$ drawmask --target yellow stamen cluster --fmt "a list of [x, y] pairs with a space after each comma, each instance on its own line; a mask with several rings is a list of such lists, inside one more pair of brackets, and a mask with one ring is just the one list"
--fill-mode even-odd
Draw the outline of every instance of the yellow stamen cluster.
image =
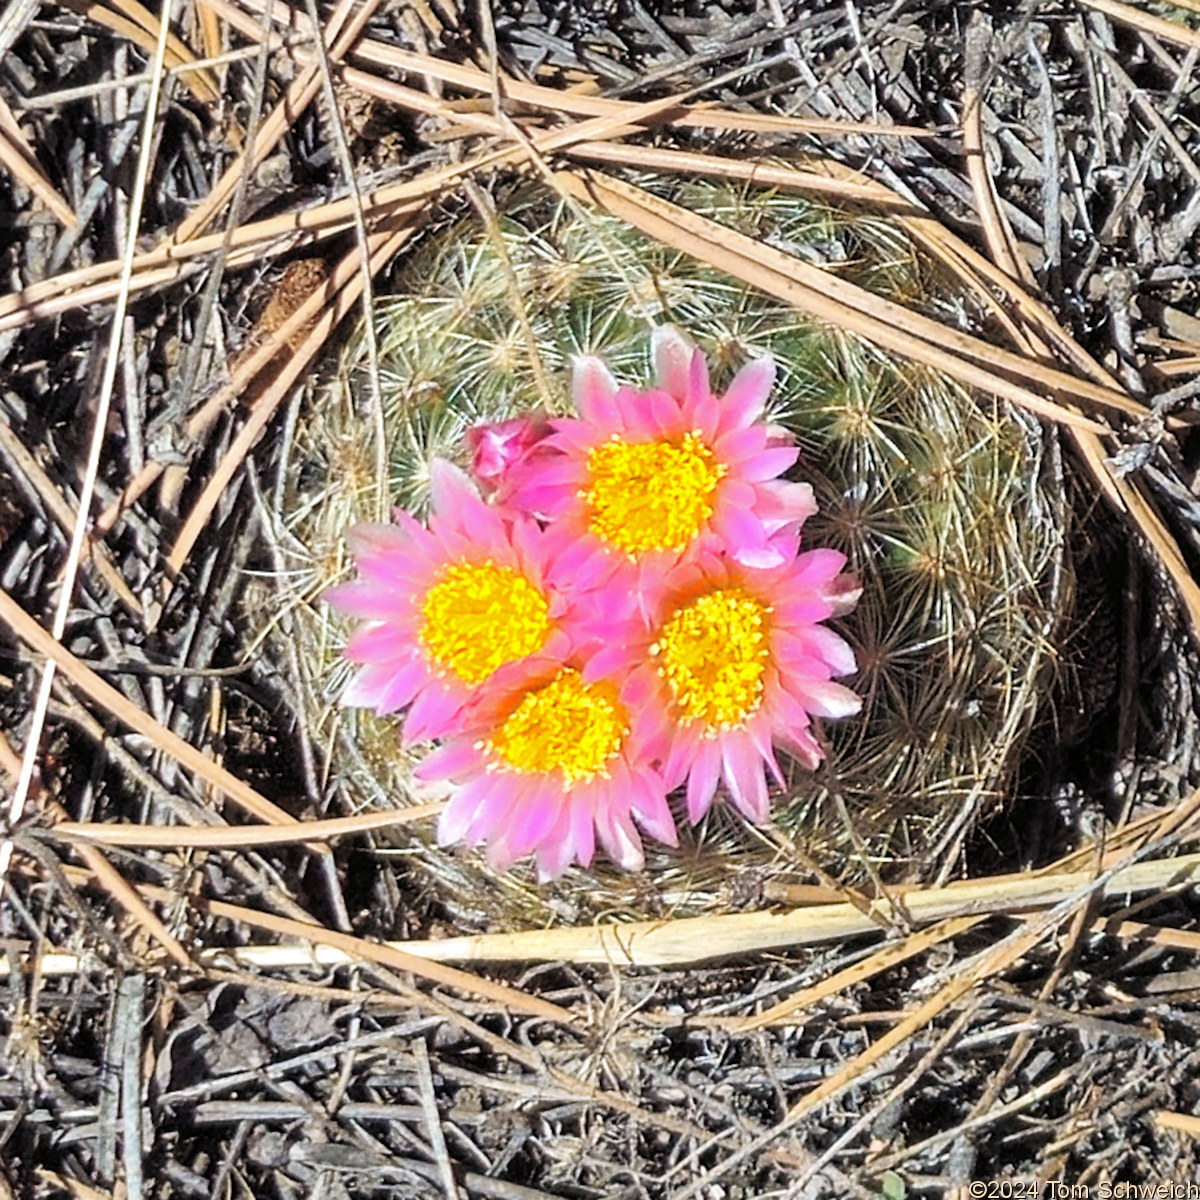
[[440, 667], [451, 671], [469, 686], [479, 684], [502, 664], [523, 658], [541, 648], [550, 633], [549, 605], [544, 595], [518, 571], [487, 561], [475, 564], [462, 562], [446, 566], [426, 593], [421, 609], [424, 620], [419, 636], [427, 652]]
[[727, 469], [694, 431], [678, 439], [631, 443], [614, 437], [592, 448], [588, 456], [590, 483], [580, 494], [589, 509], [588, 526], [591, 531], [632, 557], [653, 550], [683, 550], [712, 515], [712, 495]]
[[545, 686], [526, 695], [490, 740], [490, 748], [506, 766], [524, 774], [548, 774], [558, 770], [567, 786], [608, 774], [609, 763], [619, 753], [628, 730], [627, 718], [611, 686], [603, 683], [586, 684], [578, 672], [567, 667]]
[[769, 661], [769, 607], [742, 588], [735, 586], [715, 589], [677, 608], [664, 624], [652, 649], [661, 674], [684, 721], [700, 721], [713, 730], [739, 727], [756, 712], [763, 698], [763, 677]]

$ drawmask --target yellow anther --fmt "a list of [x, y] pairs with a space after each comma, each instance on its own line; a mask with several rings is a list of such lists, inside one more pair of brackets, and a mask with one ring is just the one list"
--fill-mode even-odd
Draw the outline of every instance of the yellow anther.
[[763, 677], [769, 661], [769, 608], [741, 587], [726, 587], [706, 593], [676, 609], [663, 626], [651, 653], [659, 660], [658, 671], [669, 687], [675, 705], [685, 721], [702, 721], [710, 730], [740, 727], [759, 709], [763, 694]]
[[627, 718], [613, 688], [606, 683], [586, 684], [577, 671], [565, 667], [550, 683], [526, 695], [502, 724], [490, 742], [491, 749], [508, 768], [527, 774], [547, 774], [558, 771], [567, 785], [607, 775], [612, 759], [619, 753], [628, 730]]
[[419, 636], [426, 650], [438, 666], [452, 672], [469, 685], [479, 684], [501, 665], [524, 658], [542, 648], [551, 630], [548, 602], [541, 591], [515, 570], [488, 561], [479, 564], [459, 563], [444, 568], [426, 594], [421, 610], [424, 621]]
[[682, 550], [694, 539], [713, 512], [713, 494], [727, 467], [717, 461], [697, 432], [689, 432], [679, 439], [629, 443], [615, 436], [591, 449], [588, 458], [590, 483], [581, 494], [589, 509], [588, 526], [591, 531], [632, 557], [653, 550]]

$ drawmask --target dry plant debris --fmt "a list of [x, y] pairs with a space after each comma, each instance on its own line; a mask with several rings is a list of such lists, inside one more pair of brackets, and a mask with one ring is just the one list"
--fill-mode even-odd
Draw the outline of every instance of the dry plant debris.
[[[1199, 914], [1192, 882], [1200, 783], [1195, 398], [1200, 181], [1195, 7], [1075, 0], [1049, 5], [834, 3], [590, 4], [196, 0], [154, 10], [132, 0], [8, 1], [0, 12], [0, 181], [6, 272], [0, 303], [0, 774], [5, 800], [0, 1195], [95, 1197], [497, 1197], [501, 1200], [959, 1195], [974, 1181], [1162, 1184], [1196, 1179]], [[299, 615], [273, 590], [298, 550], [277, 518], [296, 436], [363, 312], [373, 313], [428, 236], [505, 194], [527, 178], [584, 212], [606, 213], [837, 328], [945, 373], [1060, 430], [1072, 499], [1076, 618], [1054, 639], [1059, 681], [992, 816], [964, 835], [946, 887], [805, 867], [711, 916], [751, 931], [736, 947], [665, 912], [653, 932], [675, 956], [652, 966], [613, 932], [556, 928], [457, 967], [420, 957], [463, 932], [380, 839], [382, 826], [426, 815], [365, 796], [363, 812], [345, 811], [289, 643]], [[873, 295], [828, 269], [713, 230], [703, 216], [639, 188], [647, 173], [790, 191], [894, 220], [971, 301], [948, 313]], [[831, 921], [828, 940], [765, 937], [784, 912], [796, 928]], [[363, 409], [378, 403], [379, 346], [366, 346]], [[256, 640], [267, 607], [277, 629]]]

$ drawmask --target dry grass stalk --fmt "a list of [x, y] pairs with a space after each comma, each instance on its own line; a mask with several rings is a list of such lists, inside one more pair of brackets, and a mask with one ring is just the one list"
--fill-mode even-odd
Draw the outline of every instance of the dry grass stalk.
[[114, 1200], [113, 1194], [93, 1187], [71, 1176], [64, 1175], [40, 1167], [35, 1170], [36, 1177], [50, 1188], [60, 1190], [75, 1200]]
[[[981, 96], [970, 86], [972, 74], [980, 76], [986, 46], [983, 19], [976, 13], [968, 40], [968, 85], [963, 110], [964, 143], [968, 154], [968, 169], [988, 246], [997, 267], [1009, 281], [1004, 290], [1010, 295], [1031, 292], [1034, 283], [1030, 269], [1016, 247], [1016, 239], [1001, 209], [983, 149]], [[1095, 485], [1119, 511], [1128, 515], [1142, 533], [1174, 583], [1187, 613], [1193, 639], [1200, 642], [1200, 588], [1181, 554], [1177, 543], [1137, 482], [1110, 471], [1104, 444], [1095, 432], [1074, 425], [1067, 429]], [[1071, 341], [1049, 312], [1040, 306], [1032, 310], [1036, 332], [1021, 330], [1018, 345], [1029, 355], [1045, 358], [1049, 345], [1037, 334], [1051, 331], [1050, 344], [1060, 346]], [[1086, 354], [1073, 356], [1101, 386], [1110, 383], [1110, 376]], [[973, 54], [971, 47], [972, 40], [977, 44]], [[978, 59], [972, 72], [972, 59]]]
[[[329, 279], [297, 307], [278, 327], [262, 338], [238, 359], [227, 382], [220, 387], [189, 417], [185, 427], [186, 436], [193, 441], [201, 440], [224, 410], [235, 402], [296, 337], [311, 332], [321, 314], [328, 311], [331, 300], [357, 268], [357, 258], [352, 254], [345, 262], [350, 269]], [[117, 499], [95, 519], [93, 536], [101, 536], [113, 527], [124, 510], [136, 502], [163, 474], [163, 464], [151, 460], [125, 488]], [[420, 210], [415, 207], [396, 213], [396, 222], [415, 219]]]
[[[564, 1008], [522, 991], [416, 955], [398, 945], [378, 943], [325, 928], [315, 920], [305, 922], [221, 901], [197, 898], [193, 901], [202, 912], [309, 944], [311, 948], [298, 965], [316, 965], [331, 951], [342, 962], [368, 962], [416, 976], [499, 1005], [507, 1012], [519, 1013], [568, 1027], [578, 1024], [576, 1016]], [[41, 955], [36, 966], [43, 975], [77, 971], [80, 963], [76, 955]], [[157, 887], [139, 884], [138, 893], [159, 903], [172, 903], [175, 899], [172, 893]], [[216, 949], [204, 952], [210, 962], [221, 963], [237, 957], [237, 949]], [[0, 976], [7, 975], [14, 967], [13, 957], [0, 954]]]
[[[712, 104], [686, 105], [684, 96], [677, 96], [664, 121], [676, 126], [748, 133], [830, 136], [927, 137], [939, 135], [919, 126], [845, 120], [827, 120], [723, 109]], [[353, 58], [490, 96], [493, 91], [493, 74], [480, 68], [365, 38], [353, 46]], [[617, 116], [629, 110], [633, 102], [590, 95], [583, 91], [546, 87], [506, 76], [500, 82], [505, 99], [541, 108], [559, 117], [569, 115], [590, 117]], [[312, 34], [306, 14], [295, 9], [267, 6], [257, 0], [245, 0], [244, 8], [260, 14], [266, 9], [274, 23], [295, 33]], [[246, 36], [257, 39], [262, 33], [257, 25], [246, 20], [243, 11], [227, 0], [210, 0], [216, 10]]]
[[223, 40], [219, 17], [207, 0], [195, 0], [195, 13], [206, 58], [216, 58], [221, 54]]
[[967, 385], [1009, 400], [1051, 421], [1103, 434], [1106, 427], [1078, 415], [979, 364], [993, 363], [999, 371], [1021, 375], [1030, 386], [1039, 386], [1115, 414], [1138, 417], [1146, 413], [1143, 405], [1113, 388], [1094, 385], [1006, 351], [864, 291], [854, 285], [671, 204], [612, 177], [591, 172], [578, 176], [560, 172], [561, 185], [580, 200], [589, 200], [668, 245], [684, 250], [836, 327], [851, 331], [875, 344], [938, 370]]
[[[79, 847], [80, 856], [97, 881], [116, 903], [126, 911], [151, 939], [157, 942], [178, 965], [189, 968], [193, 966], [190, 956], [157, 915], [94, 844]], [[4, 733], [0, 730], [0, 771], [8, 776], [10, 785], [15, 786], [21, 772], [21, 759], [13, 749]], [[55, 819], [60, 820], [68, 815], [63, 807], [39, 785], [35, 784], [33, 794], [37, 802]]]
[[347, 961], [363, 961], [405, 972], [500, 1005], [507, 1012], [520, 1013], [569, 1027], [578, 1024], [578, 1018], [566, 1009], [520, 990], [423, 958], [400, 946], [376, 942], [327, 929], [315, 922], [309, 925], [284, 917], [218, 901], [201, 900], [197, 903], [207, 912], [285, 937], [310, 943], [313, 948], [324, 946], [340, 952]]
[[[374, 191], [237, 227], [232, 232], [204, 235], [177, 242], [168, 241], [134, 258], [132, 288], [134, 292], [176, 281], [186, 275], [186, 261], [215, 252], [226, 253], [228, 267], [247, 266], [272, 249], [276, 252], [308, 244], [320, 237], [331, 237], [353, 227], [360, 204], [363, 218], [372, 220], [439, 196], [463, 178], [522, 161], [526, 156], [525, 147], [508, 145], [424, 173], [414, 180], [380, 187]], [[115, 297], [120, 289], [115, 279], [122, 265], [116, 260], [109, 260], [60, 274], [0, 298], [0, 331]], [[671, 108], [671, 98], [629, 105], [618, 117], [598, 117], [564, 128], [541, 133], [531, 139], [532, 146], [541, 154], [562, 150], [580, 141], [618, 137], [635, 130], [637, 122], [654, 119]], [[421, 107], [444, 113], [447, 105], [421, 97]]]
[[1181, 930], [1121, 919], [1118, 914], [1112, 917], [1096, 919], [1091, 925], [1092, 932], [1126, 941], [1151, 944], [1177, 949], [1200, 955], [1200, 934], [1185, 930]]
[[50, 660], [83, 692], [123, 724], [146, 737], [160, 750], [176, 760], [238, 804], [247, 812], [269, 823], [292, 824], [290, 816], [210, 758], [131, 703], [121, 692], [104, 681], [44, 629], [4, 591], [0, 588], [0, 620], [36, 653]]
[[[73, 531], [76, 518], [73, 508], [33, 455], [16, 435], [4, 417], [0, 415], [0, 450], [35, 491], [49, 514], [68, 538]], [[141, 615], [142, 606], [114, 564], [106, 547], [89, 541], [84, 551], [95, 566], [101, 579], [131, 614]]]
[[17, 180], [35, 194], [60, 224], [67, 228], [73, 227], [76, 221], [75, 213], [68, 203], [46, 178], [7, 101], [0, 97], [0, 166], [7, 168]]
[[[1168, 42], [1187, 47], [1200, 47], [1200, 32], [1183, 23], [1172, 21], [1115, 0], [1082, 0], [1085, 6], [1101, 13], [1120, 23]], [[1181, 3], [1179, 7], [1190, 7], [1185, 3]]]
[[[788, 912], [758, 911], [679, 919], [475, 935], [408, 944], [413, 952], [458, 961], [561, 961], [581, 963], [613, 963], [630, 966], [679, 965], [742, 954], [848, 938], [876, 931], [892, 919], [893, 905], [888, 901], [875, 901], [867, 913], [848, 903], [805, 907]], [[900, 892], [895, 911], [913, 925], [983, 914], [1011, 913], [1061, 904], [1090, 888], [1096, 876], [1090, 870], [1067, 873], [1005, 876]], [[1170, 859], [1152, 860], [1121, 869], [1105, 885], [1106, 894], [1151, 892], [1190, 885], [1200, 874], [1200, 854]]]
[[[183, 946], [134, 888], [95, 846], [80, 846], [78, 850], [81, 860], [94, 874], [97, 881], [116, 903], [128, 913], [153, 942], [157, 942], [177, 965], [190, 970], [195, 965]], [[60, 819], [66, 817], [66, 810], [43, 792], [38, 800], [50, 815]]]
[[[62, 569], [49, 639], [57, 645], [65, 632], [79, 570], [88, 549], [87, 518], [91, 510], [107, 436], [108, 418], [115, 386], [118, 361], [125, 330], [134, 255], [151, 168], [154, 126], [157, 119], [164, 65], [170, 40], [168, 27], [169, 3], [165, 0], [154, 45], [153, 70], [141, 126], [141, 139], [137, 156], [115, 308], [112, 317], [101, 379], [91, 415], [91, 427], [79, 490], [78, 510], [73, 520], [67, 553]], [[23, 762], [7, 811], [10, 825], [20, 820], [33, 780], [55, 674], [55, 657], [47, 655], [30, 718]], [[0, 883], [6, 875], [12, 849], [11, 839], [0, 841]]]
[[[194, 239], [211, 223], [234, 193], [243, 177], [251, 177], [302, 111], [314, 100], [320, 88], [320, 76], [315, 66], [309, 66], [292, 81], [284, 95], [258, 129], [253, 146], [249, 147], [230, 164], [205, 198], [179, 225], [170, 241], [181, 243]], [[330, 60], [337, 63], [359, 36], [378, 6], [378, 0], [369, 0], [355, 8], [355, 0], [341, 0], [330, 16], [324, 35], [330, 42]]]
[[748, 1155], [851, 1087], [871, 1069], [923, 1028], [966, 996], [983, 981], [997, 976], [1017, 962], [1077, 910], [1078, 905], [1101, 886], [1098, 880], [1085, 881], [1082, 891], [1063, 899], [1047, 912], [1030, 918], [1002, 940], [964, 962], [932, 996], [873, 1041], [867, 1049], [851, 1059], [790, 1107], [782, 1120], [760, 1139], [725, 1158], [702, 1179], [679, 1193], [678, 1200], [696, 1195]]
[[[901, 892], [896, 900], [874, 902], [868, 913], [849, 903], [809, 906], [786, 912], [771, 910], [702, 917], [487, 934], [422, 941], [379, 943], [353, 938], [354, 950], [338, 939], [325, 941], [309, 932], [295, 934], [296, 921], [272, 930], [318, 943], [315, 949], [300, 952], [286, 944], [225, 949], [209, 953], [256, 969], [282, 969], [313, 964], [332, 966], [372, 957], [372, 948], [381, 946], [427, 962], [555, 962], [646, 967], [701, 963], [719, 958], [848, 939], [886, 929], [897, 911], [912, 925], [934, 924], [936, 928], [910, 936], [919, 940], [882, 948], [878, 965], [851, 968], [834, 991], [874, 972], [916, 953], [921, 939], [946, 940], [986, 916], [1068, 906], [1051, 924], [1066, 920], [1090, 894], [1115, 895], [1156, 892], [1191, 886], [1200, 875], [1200, 853], [1169, 859], [1149, 860], [1116, 869], [1099, 885], [1093, 871], [1008, 875]], [[251, 922], [248, 910], [204, 900], [211, 913]], [[43, 973], [75, 971], [75, 957], [58, 955], [43, 962]], [[161, 889], [140, 888], [141, 893], [167, 902], [172, 896]], [[765, 1015], [747, 1019], [747, 1028], [767, 1024]], [[795, 998], [780, 1005], [781, 1022]], [[818, 999], [800, 993], [799, 1007]]]
[[[362, 263], [356, 246], [336, 269], [330, 281], [333, 288], [341, 287], [333, 301], [318, 318], [299, 350], [293, 353], [279, 373], [255, 401], [247, 418], [189, 513], [166, 560], [167, 573], [173, 578], [179, 573], [222, 495], [286, 395], [322, 347], [334, 328], [358, 302], [364, 286]], [[371, 257], [366, 269], [374, 276], [408, 240], [413, 226], [405, 224], [400, 227], [372, 235], [367, 243]], [[303, 304], [281, 329], [287, 328], [304, 309]]]
[[402, 809], [368, 812], [337, 818], [297, 821], [266, 826], [206, 827], [183, 828], [172, 826], [77, 822], [63, 818], [54, 824], [54, 836], [77, 843], [113, 846], [213, 848], [262, 846], [295, 842], [312, 842], [325, 841], [435, 817], [444, 805], [436, 802]]
[[1154, 1122], [1158, 1128], [1181, 1133], [1193, 1139], [1200, 1139], [1200, 1118], [1194, 1115], [1167, 1110], [1159, 1109], [1153, 1113]]
[[[114, 0], [113, 7], [87, 0], [65, 0], [66, 5], [106, 28], [127, 38], [144, 51], [153, 54], [159, 34], [159, 20], [136, 0]], [[197, 100], [206, 105], [215, 105], [220, 99], [220, 92], [209, 71], [189, 71], [185, 76], [185, 81]], [[173, 68], [194, 64], [195, 57], [179, 37], [168, 31], [165, 64]]]
[[897, 943], [886, 945], [862, 961], [826, 977], [816, 984], [801, 990], [754, 1016], [732, 1020], [729, 1025], [735, 1032], [746, 1033], [775, 1024], [794, 1023], [801, 1013], [822, 1000], [870, 978], [945, 941], [950, 940], [986, 919], [981, 914], [944, 919], [929, 928], [909, 934]]

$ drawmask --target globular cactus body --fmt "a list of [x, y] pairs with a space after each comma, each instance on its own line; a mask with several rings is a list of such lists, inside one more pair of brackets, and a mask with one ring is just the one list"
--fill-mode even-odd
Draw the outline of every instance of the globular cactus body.
[[[411, 767], [390, 723], [337, 704], [350, 672], [339, 656], [346, 626], [319, 602], [322, 589], [345, 575], [343, 535], [357, 521], [378, 519], [395, 503], [421, 513], [433, 457], [468, 461], [467, 429], [537, 411], [569, 411], [568, 367], [577, 354], [599, 354], [620, 380], [645, 385], [651, 327], [667, 320], [686, 330], [709, 356], [719, 386], [747, 359], [770, 350], [780, 369], [770, 416], [794, 434], [803, 449], [795, 475], [813, 483], [821, 512], [804, 527], [804, 543], [841, 548], [864, 585], [857, 611], [839, 623], [860, 662], [853, 686], [865, 699], [862, 716], [827, 729], [828, 762], [818, 775], [796, 768], [768, 826], [751, 828], [722, 805], [675, 850], [651, 849], [645, 873], [629, 877], [601, 863], [542, 887], [521, 867], [497, 877], [474, 851], [437, 849], [430, 833], [397, 841], [397, 851], [425, 874], [461, 924], [513, 926], [612, 913], [696, 912], [726, 907], [771, 877], [802, 878], [812, 863], [842, 878], [862, 878], [867, 864], [890, 878], [931, 878], [951, 862], [972, 822], [1001, 796], [1032, 720], [1066, 598], [1065, 503], [1052, 437], [1030, 418], [917, 366], [896, 360], [607, 217], [582, 213], [535, 189], [510, 195], [501, 222], [502, 250], [482, 223], [463, 221], [429, 237], [401, 271], [396, 296], [380, 302], [377, 326], [382, 413], [372, 408], [362, 339], [351, 343], [340, 375], [297, 432], [282, 519], [296, 537], [298, 569], [282, 583], [297, 604], [303, 690], [336, 779], [357, 806], [398, 806], [412, 801]], [[884, 217], [838, 213], [794, 196], [658, 182], [675, 201], [890, 297], [944, 311], [960, 307], [897, 228]], [[388, 478], [382, 487], [376, 467], [377, 429], [385, 432]]]

